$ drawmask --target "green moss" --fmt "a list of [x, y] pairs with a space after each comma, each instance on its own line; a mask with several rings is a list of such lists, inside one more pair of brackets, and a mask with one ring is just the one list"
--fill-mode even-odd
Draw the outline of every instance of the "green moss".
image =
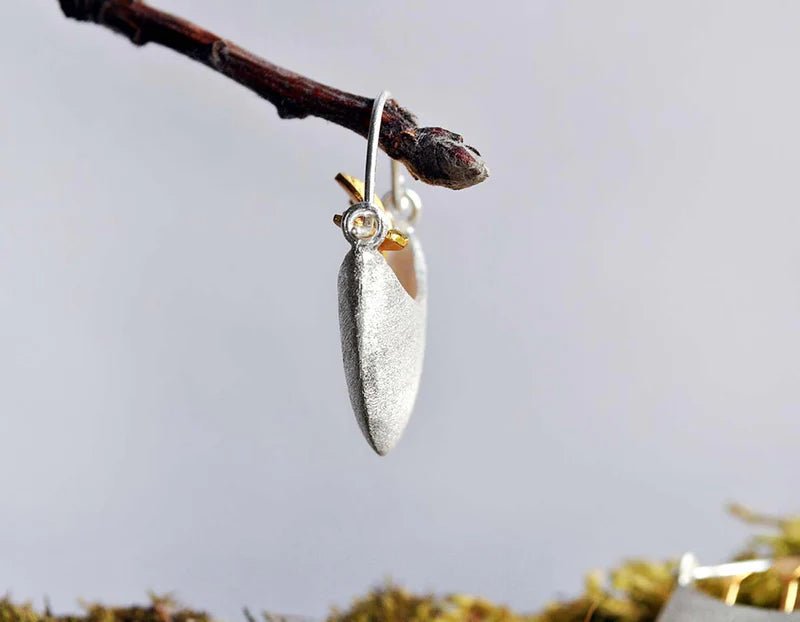
[[206, 613], [178, 607], [171, 598], [151, 596], [150, 606], [108, 607], [98, 604], [89, 604], [84, 607], [84, 613], [80, 615], [54, 615], [48, 611], [40, 612], [36, 610], [29, 604], [16, 604], [7, 598], [0, 600], [0, 622], [212, 622], [212, 618]]
[[[539, 613], [517, 613], [481, 598], [464, 595], [416, 595], [391, 584], [376, 589], [343, 611], [333, 610], [327, 622], [653, 622], [674, 587], [675, 560], [659, 562], [632, 560], [607, 573], [596, 571], [586, 576], [584, 593], [573, 600], [552, 603]], [[83, 615], [58, 616], [36, 610], [28, 604], [15, 604], [8, 599], [0, 600], [0, 622], [214, 622], [208, 614], [180, 607], [170, 597], [152, 597], [150, 606], [108, 607], [97, 604], [86, 605]], [[743, 521], [767, 529], [771, 532], [756, 536], [735, 558], [800, 556], [800, 517], [783, 519], [755, 514], [739, 506], [733, 506], [730, 512]], [[783, 587], [782, 582], [774, 572], [750, 576], [742, 583], [738, 603], [776, 609]], [[723, 580], [703, 581], [698, 587], [713, 595], [720, 596], [727, 586]], [[265, 615], [265, 622], [281, 618]], [[256, 622], [248, 613], [246, 622]]]
[[482, 599], [464, 595], [452, 595], [444, 597], [438, 597], [431, 595], [414, 595], [399, 587], [389, 585], [374, 591], [366, 597], [356, 601], [349, 610], [342, 612], [334, 611], [328, 619], [331, 622], [472, 622], [484, 621], [489, 622], [526, 622], [535, 620], [534, 616], [526, 616], [515, 614], [505, 607], [499, 606]]
[[[461, 595], [441, 596], [415, 596], [398, 587], [386, 586], [355, 602], [349, 610], [342, 612], [334, 611], [327, 622], [653, 622], [674, 588], [675, 561], [657, 562], [631, 559], [608, 573], [597, 571], [586, 576], [584, 594], [570, 601], [550, 603], [543, 611], [533, 614], [513, 613], [506, 608], [484, 600]], [[780, 519], [755, 514], [739, 506], [732, 506], [731, 513], [748, 523], [772, 529], [772, 533], [756, 536], [735, 559], [800, 555], [800, 518]], [[750, 576], [742, 583], [738, 602], [762, 607], [777, 608], [783, 585], [774, 572]], [[728, 585], [720, 579], [701, 582], [698, 588], [719, 597]], [[715, 564], [718, 560], [703, 560]]]

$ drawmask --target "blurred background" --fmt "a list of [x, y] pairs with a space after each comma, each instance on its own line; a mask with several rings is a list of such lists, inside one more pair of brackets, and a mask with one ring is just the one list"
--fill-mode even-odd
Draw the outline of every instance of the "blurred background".
[[[389, 576], [416, 590], [472, 592], [527, 610], [579, 589], [584, 571], [632, 556], [673, 557], [690, 548], [707, 561], [719, 560], [739, 546], [749, 531], [724, 515], [724, 503], [736, 500], [775, 514], [797, 510], [800, 275], [798, 187], [800, 4], [746, 1], [427, 3], [152, 0], [284, 66], [368, 97], [386, 87], [424, 123], [459, 131], [485, 155], [493, 174], [487, 183], [461, 192], [420, 186], [426, 209], [420, 228], [431, 271], [427, 365], [415, 414], [401, 444], [384, 460], [368, 449], [351, 413], [340, 359], [335, 276], [348, 246], [329, 220], [347, 201], [332, 176], [363, 171], [365, 140], [322, 120], [282, 121], [268, 103], [196, 63], [154, 45], [138, 49], [105, 29], [64, 19], [55, 0], [0, 3], [0, 325], [0, 590], [70, 611], [80, 598], [141, 602], [147, 590], [164, 591], [230, 620], [240, 619], [240, 606], [319, 616]], [[388, 159], [379, 161], [380, 188], [388, 187]]]

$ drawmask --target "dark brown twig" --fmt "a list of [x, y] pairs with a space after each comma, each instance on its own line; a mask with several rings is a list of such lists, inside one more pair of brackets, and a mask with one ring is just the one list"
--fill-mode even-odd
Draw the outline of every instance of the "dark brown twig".
[[[125, 36], [137, 46], [152, 42], [163, 45], [205, 65], [245, 86], [276, 106], [279, 116], [285, 119], [317, 116], [349, 129], [366, 138], [372, 99], [351, 94], [325, 85], [277, 66], [220, 37], [185, 20], [149, 6], [139, 0], [59, 0], [64, 15], [78, 20], [97, 23]], [[380, 146], [389, 156], [402, 162], [414, 177], [428, 183], [463, 190], [488, 178], [488, 170], [478, 151], [464, 143], [460, 135], [439, 127], [419, 127], [413, 114], [390, 99], [383, 114]]]

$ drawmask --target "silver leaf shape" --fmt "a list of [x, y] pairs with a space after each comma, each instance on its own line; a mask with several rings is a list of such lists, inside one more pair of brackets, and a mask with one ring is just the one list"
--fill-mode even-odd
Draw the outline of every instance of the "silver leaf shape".
[[427, 290], [425, 263], [420, 245], [413, 233], [409, 233], [409, 243], [405, 250], [387, 253], [388, 261], [378, 250], [354, 247], [346, 256], [341, 266], [338, 279], [340, 328], [344, 367], [352, 406], [361, 430], [372, 448], [381, 456], [389, 452], [399, 440], [410, 418], [418, 391], [424, 358]]

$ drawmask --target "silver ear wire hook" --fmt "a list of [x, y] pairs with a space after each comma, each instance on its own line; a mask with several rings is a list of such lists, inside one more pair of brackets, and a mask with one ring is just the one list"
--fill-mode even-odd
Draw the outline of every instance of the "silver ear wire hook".
[[687, 552], [681, 556], [678, 569], [678, 584], [681, 586], [687, 586], [692, 584], [695, 580], [694, 574], [699, 564], [697, 557], [692, 552]]
[[[418, 219], [422, 204], [419, 195], [412, 190], [405, 188], [405, 181], [400, 163], [392, 158], [391, 163], [391, 190], [383, 198], [383, 203], [389, 208], [396, 223], [402, 229], [409, 229]], [[386, 102], [390, 96], [389, 91], [382, 91], [374, 100], [367, 137], [367, 151], [364, 192], [364, 202], [375, 205], [374, 196], [377, 155], [380, 139], [380, 130], [382, 117]]]
[[689, 585], [698, 580], [717, 578], [729, 578], [765, 572], [771, 568], [774, 560], [764, 559], [758, 559], [727, 563], [713, 566], [698, 566], [696, 557], [692, 553], [687, 553], [681, 559], [678, 575], [678, 583], [683, 586]]
[[389, 91], [382, 91], [374, 101], [370, 121], [367, 140], [367, 151], [365, 177], [365, 187], [364, 200], [368, 203], [373, 204], [376, 172], [376, 164], [377, 154], [380, 136], [380, 130], [385, 103], [390, 95]]
[[422, 207], [421, 197], [413, 190], [405, 186], [405, 179], [400, 161], [392, 159], [391, 164], [391, 171], [392, 175], [390, 191], [383, 196], [382, 201], [393, 215], [395, 226], [404, 231], [411, 231], [419, 218]]
[[363, 248], [378, 248], [389, 234], [393, 233], [391, 218], [379, 205], [375, 200], [374, 187], [375, 189], [376, 163], [383, 109], [389, 95], [389, 91], [384, 91], [374, 100], [368, 130], [365, 178], [363, 195], [360, 201], [352, 204], [350, 208], [344, 212], [339, 220], [333, 220], [340, 225], [345, 237], [351, 244]]
[[400, 209], [402, 199], [404, 195], [404, 177], [401, 170], [400, 163], [396, 160], [392, 159], [391, 164], [391, 174], [392, 172], [391, 186], [392, 202], [396, 210]]

